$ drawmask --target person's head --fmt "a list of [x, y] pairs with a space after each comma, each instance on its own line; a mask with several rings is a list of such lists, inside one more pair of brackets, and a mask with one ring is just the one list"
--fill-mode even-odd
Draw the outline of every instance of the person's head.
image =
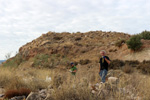
[[105, 50], [101, 50], [100, 52], [101, 56], [105, 56], [106, 52]]
[[74, 65], [73, 61], [70, 65], [73, 67]]

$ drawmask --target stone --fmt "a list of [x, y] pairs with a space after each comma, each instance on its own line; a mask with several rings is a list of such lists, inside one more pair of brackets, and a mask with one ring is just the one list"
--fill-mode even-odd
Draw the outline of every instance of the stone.
[[39, 93], [33, 92], [31, 92], [26, 99], [27, 100], [42, 100], [40, 97]]
[[47, 93], [47, 89], [43, 89], [39, 91], [39, 94], [45, 93], [46, 94]]
[[0, 98], [4, 97], [4, 94], [0, 94]]
[[25, 99], [25, 96], [16, 96], [10, 99], [8, 100], [21, 100]]

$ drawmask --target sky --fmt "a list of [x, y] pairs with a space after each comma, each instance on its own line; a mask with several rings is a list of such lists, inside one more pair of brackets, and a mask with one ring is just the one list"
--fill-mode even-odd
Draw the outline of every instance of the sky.
[[0, 59], [6, 59], [5, 55], [11, 54], [13, 57], [18, 51], [21, 46], [37, 38], [43, 34], [49, 31], [62, 32], [84, 32], [100, 30], [105, 31], [111, 31], [122, 32], [130, 34], [134, 34], [139, 33], [145, 30], [150, 30], [150, 0], [0, 0]]

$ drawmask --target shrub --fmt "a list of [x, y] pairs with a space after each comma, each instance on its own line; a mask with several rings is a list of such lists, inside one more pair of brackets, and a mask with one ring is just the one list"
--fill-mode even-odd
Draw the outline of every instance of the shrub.
[[123, 67], [125, 65], [124, 61], [116, 59], [117, 60], [112, 60], [109, 66], [110, 69], [117, 69]]
[[18, 53], [15, 57], [15, 62], [18, 64], [16, 65], [20, 65], [23, 61], [25, 61], [20, 53]]
[[126, 64], [132, 67], [136, 67], [141, 63], [137, 60], [129, 60], [131, 61], [127, 60], [126, 59], [125, 64]]
[[124, 66], [122, 70], [124, 70], [122, 71], [129, 74], [133, 72], [133, 68], [127, 64], [127, 65]]
[[141, 38], [139, 35], [135, 35], [131, 37], [127, 42], [128, 48], [132, 50], [136, 51], [140, 49], [142, 45]]
[[35, 56], [34, 59], [33, 67], [37, 67], [50, 68], [54, 68], [58, 65], [63, 65], [67, 66], [69, 61], [69, 60], [66, 56], [62, 56], [59, 54], [54, 54], [50, 55], [44, 54], [39, 54]]
[[5, 97], [3, 98], [8, 98], [9, 99], [16, 96], [25, 96], [26, 97], [30, 94], [31, 90], [26, 88], [22, 88], [18, 89], [19, 90], [15, 89], [7, 90], [5, 93]]
[[150, 40], [150, 31], [144, 31], [139, 34], [140, 35], [142, 39], [149, 40]]
[[35, 56], [33, 65], [34, 67], [38, 66], [47, 67], [49, 55], [43, 54], [39, 54]]
[[82, 65], [85, 65], [90, 63], [92, 62], [88, 59], [84, 59], [86, 60], [81, 60], [78, 62]]
[[18, 66], [17, 63], [16, 63], [14, 58], [10, 58], [12, 59], [9, 59], [4, 63], [3, 64], [4, 67], [17, 67]]
[[17, 53], [19, 54], [16, 54], [16, 56], [7, 60], [3, 65], [3, 66], [8, 67], [16, 67], [20, 65], [21, 63], [25, 61], [22, 57], [21, 54]]
[[142, 73], [146, 74], [150, 74], [150, 61], [143, 61], [143, 62], [139, 64], [138, 69], [141, 69]]
[[118, 40], [115, 44], [115, 46], [120, 47], [125, 43], [126, 43], [126, 40], [125, 39], [122, 39]]

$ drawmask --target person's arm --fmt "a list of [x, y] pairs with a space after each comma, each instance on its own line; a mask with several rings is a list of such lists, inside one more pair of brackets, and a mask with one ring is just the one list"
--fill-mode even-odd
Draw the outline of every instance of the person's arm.
[[105, 61], [109, 64], [110, 64], [110, 60], [108, 60], [105, 56]]
[[100, 73], [101, 65], [101, 59], [99, 59], [99, 71]]
[[100, 64], [99, 62], [99, 73], [101, 68]]
[[77, 72], [77, 68], [75, 66], [75, 69], [71, 72]]
[[75, 70], [71, 72], [76, 72], [78, 70]]

